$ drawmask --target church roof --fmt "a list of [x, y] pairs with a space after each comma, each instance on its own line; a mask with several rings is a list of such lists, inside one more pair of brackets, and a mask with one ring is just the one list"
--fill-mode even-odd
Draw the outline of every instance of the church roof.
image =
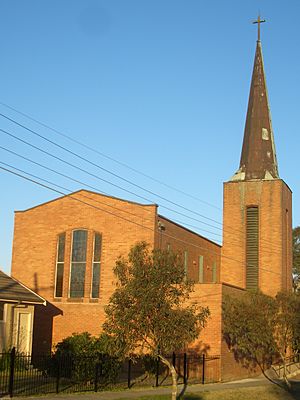
[[270, 111], [266, 83], [261, 42], [259, 39], [257, 43], [249, 98], [242, 150], [239, 170], [236, 173], [231, 180], [242, 180], [265, 179], [269, 180], [279, 178], [274, 139], [273, 134]]

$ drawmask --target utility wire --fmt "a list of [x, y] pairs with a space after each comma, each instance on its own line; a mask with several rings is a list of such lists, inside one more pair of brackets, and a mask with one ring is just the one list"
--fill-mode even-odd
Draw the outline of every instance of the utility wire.
[[[53, 169], [31, 159], [13, 151], [2, 146], [0, 146], [0, 150], [1, 149], [20, 158], [24, 160], [40, 167], [56, 174], [93, 190], [97, 192], [96, 194], [100, 193], [108, 197], [112, 198], [113, 196], [109, 195], [109, 194], [102, 191], [97, 187], [92, 186], [76, 179], [70, 176]], [[122, 209], [120, 209], [107, 203], [96, 200], [82, 194], [81, 196], [94, 201], [100, 204], [103, 204], [107, 206], [117, 210], [123, 213], [126, 213], [138, 217], [137, 215], [129, 211]], [[200, 231], [211, 234], [216, 235], [214, 232], [206, 230], [200, 227], [195, 227]], [[47, 181], [41, 178], [31, 174], [32, 176], [44, 181], [52, 184], [64, 189], [63, 187]], [[9, 165], [4, 163], [3, 164], [15, 169], [18, 170], [18, 168]], [[184, 226], [184, 222], [176, 221], [180, 223]], [[28, 174], [28, 172], [22, 171]], [[217, 235], [220, 236], [222, 235]]]
[[[16, 140], [25, 144], [65, 164], [83, 172], [92, 177], [96, 179], [104, 182], [108, 184], [126, 192], [147, 201], [153, 202], [153, 201], [143, 196], [141, 196], [133, 192], [118, 185], [96, 175], [84, 169], [61, 158], [26, 141], [7, 131], [1, 128], [0, 127], [0, 131]], [[208, 226], [212, 227], [216, 229], [222, 230], [222, 228], [215, 226], [180, 212], [161, 204], [158, 205], [163, 208], [180, 215]]]
[[[22, 159], [26, 160], [26, 161], [45, 169], [65, 178], [89, 188], [106, 195], [104, 196], [113, 197], [108, 194], [102, 191], [100, 191], [98, 187], [94, 187], [60, 172], [44, 165], [31, 159], [13, 151], [2, 146], [0, 146], [0, 150], [1, 149]], [[116, 210], [121, 212], [130, 214], [130, 215], [138, 217], [137, 215], [131, 212], [116, 207], [102, 201], [93, 199], [88, 196], [86, 196], [81, 193], [81, 196], [100, 204], [110, 207]], [[185, 222], [174, 219], [172, 221], [179, 224], [189, 226], [202, 232], [205, 232], [217, 236], [222, 237], [222, 235], [216, 233], [211, 231], [206, 230], [198, 226], [192, 225]], [[44, 182], [49, 183], [58, 187], [65, 190], [70, 190], [63, 187], [41, 178], [35, 175], [30, 174], [31, 176], [44, 181]], [[8, 164], [2, 163], [5, 165], [25, 173], [28, 174], [30, 173], [21, 170]], [[231, 241], [230, 242], [231, 244], [235, 244]]]
[[[152, 200], [138, 195], [137, 194], [106, 180], [79, 167], [62, 159], [61, 158], [50, 153], [44, 150], [39, 147], [32, 144], [0, 128], [0, 131], [13, 138], [47, 155], [79, 170], [95, 178], [118, 188], [136, 196], [140, 197], [145, 200], [152, 202]], [[222, 230], [220, 227], [217, 227], [195, 218], [163, 205], [159, 204], [159, 206], [168, 210], [175, 213], [190, 219], [207, 226], [211, 227], [215, 229]], [[10, 150], [8, 151], [17, 155], [17, 153]], [[81, 184], [91, 187], [90, 185], [86, 185], [78, 180]], [[100, 189], [92, 187], [94, 190], [98, 191]], [[1, 146], [0, 146], [3, 150], [8, 150]], [[229, 228], [224, 231], [229, 232]], [[263, 239], [265, 242], [270, 242], [264, 239]], [[30, 161], [27, 157], [27, 161]], [[20, 156], [23, 158], [25, 156]], [[42, 164], [38, 163], [40, 166]], [[279, 249], [279, 247], [275, 246], [276, 247]], [[55, 172], [54, 170], [51, 171]]]
[[[114, 173], [107, 169], [102, 167], [97, 164], [62, 146], [45, 137], [37, 132], [33, 130], [11, 118], [1, 113], [0, 112], [0, 116], [19, 126], [37, 136], [57, 147], [94, 166], [136, 187], [140, 189], [174, 205], [189, 212], [222, 226], [222, 223], [214, 219], [207, 217], [204, 215], [195, 211], [189, 209], [158, 194], [142, 187], [119, 175]], [[103, 179], [105, 182], [117, 187], [144, 200], [148, 201], [153, 202], [153, 200], [148, 199], [133, 192], [123, 188], [118, 185], [113, 184]], [[196, 221], [200, 222], [199, 220], [190, 217], [185, 214], [181, 213], [163, 205], [159, 206], [163, 207], [168, 210]], [[230, 229], [232, 232], [236, 231], [240, 233], [244, 233], [241, 231], [231, 227], [227, 227], [227, 233]], [[223, 230], [222, 229], [209, 224], [204, 224], [216, 229]], [[272, 243], [266, 239], [262, 239], [262, 241]], [[201, 221], [201, 223], [205, 223]]]
[[[68, 193], [63, 192], [40, 182], [34, 179], [26, 177], [20, 173], [21, 172], [33, 177], [41, 180], [58, 187], [59, 185], [54, 184], [49, 181], [47, 181], [36, 176], [14, 167], [0, 161], [0, 164], [8, 166], [18, 171], [20, 171], [16, 172], [4, 167], [0, 167], [3, 170], [26, 180], [48, 189], [52, 191], [60, 194], [64, 196], [68, 195]], [[156, 230], [152, 228], [146, 226], [132, 220], [127, 219], [114, 213], [104, 209], [99, 208], [99, 207], [87, 202], [81, 200], [73, 196], [69, 196], [70, 199], [74, 200], [100, 211], [107, 213], [123, 220], [139, 226], [148, 230], [155, 232]], [[164, 236], [175, 240], [182, 243], [204, 250], [209, 253], [214, 254], [218, 257], [221, 257], [221, 254], [214, 251], [184, 240], [177, 237], [164, 232]], [[231, 257], [222, 255], [222, 257], [239, 263], [239, 264], [244, 265], [251, 267], [255, 265], [247, 264], [242, 261], [235, 259]], [[259, 269], [269, 272], [274, 274], [281, 275], [280, 273], [260, 267]], [[73, 192], [65, 188], [63, 189], [69, 191], [69, 194]]]
[[80, 141], [75, 139], [68, 135], [52, 127], [13, 107], [5, 103], [0, 101], [1, 105], [30, 120], [46, 128], [76, 144], [81, 146], [107, 159], [116, 163], [121, 166], [126, 168], [136, 173], [170, 189], [184, 195], [197, 201], [220, 211], [222, 211], [221, 208], [214, 205], [195, 196], [180, 189], [176, 188], [141, 171], [132, 167], [127, 164], [116, 159]]
[[[37, 136], [59, 148], [96, 167], [124, 181], [166, 201], [176, 206], [210, 221], [222, 226], [222, 223], [211, 218], [207, 217], [202, 214], [189, 209], [181, 205], [155, 193], [144, 188], [124, 178], [119, 175], [112, 172], [96, 164], [74, 152], [56, 143], [33, 130], [1, 113], [0, 112], [0, 116], [19, 126]], [[3, 132], [26, 144], [31, 146], [66, 163], [71, 166], [85, 172], [92, 176], [120, 189], [124, 191], [140, 198], [147, 201], [153, 202], [153, 200], [149, 199], [134, 192], [127, 190], [122, 187], [88, 172], [79, 167], [75, 166], [74, 165], [63, 160], [58, 157], [54, 156], [47, 152], [13, 135], [2, 129], [0, 129]], [[201, 223], [216, 229], [222, 230], [222, 228], [209, 224], [189, 216], [164, 205], [159, 205], [162, 207], [170, 211], [190, 219]], [[242, 231], [235, 228], [227, 227], [226, 231], [229, 231], [243, 233]], [[266, 239], [262, 239], [262, 241], [272, 243]]]
[[[70, 176], [53, 169], [22, 155], [4, 147], [0, 145], [0, 149], [1, 149], [20, 158], [24, 160], [40, 167], [56, 174], [62, 177], [72, 181], [97, 192], [97, 194], [100, 193], [107, 197], [112, 198], [112, 196], [107, 193], [102, 191], [97, 187], [88, 184], [82, 181], [76, 179]], [[106, 205], [124, 213], [127, 213], [134, 216], [138, 216], [132, 212], [112, 206], [104, 202], [97, 200], [97, 201], [81, 194], [84, 197], [97, 202], [97, 203]], [[222, 236], [211, 231], [206, 230], [200, 227], [192, 225], [195, 228], [202, 232], [209, 233], [213, 235]], [[173, 221], [183, 225], [186, 223], [179, 221], [173, 219]], [[38, 177], [39, 180], [43, 178]], [[185, 225], [190, 226], [189, 223]], [[16, 169], [16, 167], [12, 167]]]
[[143, 187], [103, 167], [98, 164], [93, 162], [77, 153], [47, 138], [41, 134], [33, 130], [11, 118], [7, 116], [0, 112], [0, 116], [1, 116], [9, 121], [22, 128], [62, 150], [89, 164], [123, 181], [145, 192], [161, 199], [184, 210], [194, 214], [209, 221], [216, 223], [222, 226], [222, 223], [206, 216], [193, 210], [191, 210], [169, 199]]

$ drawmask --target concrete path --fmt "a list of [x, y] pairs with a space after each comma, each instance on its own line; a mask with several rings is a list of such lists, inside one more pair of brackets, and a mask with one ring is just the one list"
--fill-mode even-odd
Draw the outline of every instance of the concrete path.
[[[119, 391], [90, 392], [80, 393], [73, 393], [67, 394], [61, 393], [57, 394], [48, 394], [44, 396], [24, 397], [16, 397], [17, 400], [28, 400], [32, 399], [37, 400], [108, 400], [131, 399], [138, 399], [143, 396], [159, 395], [164, 394], [171, 394], [171, 387], [162, 387], [156, 388], [135, 388]], [[243, 379], [243, 380], [225, 383], [218, 383], [202, 385], [200, 384], [187, 386], [185, 393], [197, 393], [205, 391], [214, 391], [242, 387], [250, 387], [272, 385], [266, 378], [262, 377], [257, 378]], [[179, 392], [183, 389], [183, 385], [179, 385]]]

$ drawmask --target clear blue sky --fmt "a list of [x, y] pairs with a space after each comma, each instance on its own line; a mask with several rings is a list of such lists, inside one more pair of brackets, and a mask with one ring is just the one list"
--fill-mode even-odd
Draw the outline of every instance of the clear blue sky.
[[[111, 171], [183, 206], [218, 222], [222, 220], [222, 184], [238, 169], [256, 40], [256, 26], [251, 24], [259, 12], [268, 22], [262, 26], [262, 43], [280, 175], [293, 190], [293, 226], [300, 225], [299, 145], [300, 109], [300, 55], [299, 0], [282, 1], [162, 0], [43, 0], [2, 0], [0, 6], [1, 91], [0, 101], [49, 125], [79, 141], [154, 178], [218, 207], [214, 208], [164, 186], [69, 141], [0, 104], [0, 112]], [[12, 242], [14, 211], [29, 208], [59, 195], [0, 170], [1, 187], [0, 206], [0, 266], [9, 272]], [[126, 189], [197, 219], [196, 221], [163, 208], [159, 208], [160, 213], [170, 218], [197, 226], [197, 231], [220, 243], [220, 225], [206, 220], [115, 178], [84, 162], [80, 161], [27, 132], [0, 116], [0, 128], [5, 130]], [[71, 176], [112, 195], [137, 201], [142, 200], [52, 159], [0, 132], [0, 145]], [[0, 160], [75, 191], [82, 187], [0, 149]], [[201, 221], [210, 223], [217, 228], [202, 225]], [[203, 229], [210, 230], [213, 234], [204, 233]]]

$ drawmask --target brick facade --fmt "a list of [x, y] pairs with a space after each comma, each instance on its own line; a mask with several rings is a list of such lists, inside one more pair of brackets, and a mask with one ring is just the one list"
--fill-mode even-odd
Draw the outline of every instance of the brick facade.
[[259, 288], [266, 294], [273, 296], [280, 290], [290, 290], [292, 285], [292, 202], [291, 192], [287, 185], [280, 179], [262, 180], [227, 182], [224, 185], [223, 238], [221, 281], [226, 283], [245, 288], [246, 260], [245, 256], [246, 248], [246, 210], [248, 206], [258, 206], [259, 215]]
[[[143, 205], [83, 190], [27, 210], [15, 213], [15, 223], [12, 266], [12, 275], [49, 301], [46, 308], [37, 307], [33, 337], [33, 351], [37, 353], [49, 351], [53, 345], [73, 333], [87, 331], [94, 335], [100, 334], [105, 317], [104, 308], [115, 288], [115, 280], [113, 268], [118, 257], [127, 255], [131, 247], [138, 241], [145, 241], [153, 248], [169, 248], [182, 254], [188, 275], [195, 283], [194, 290], [189, 301], [204, 306], [208, 306], [211, 314], [206, 326], [196, 341], [190, 346], [189, 351], [204, 353], [208, 356], [220, 355], [221, 358], [213, 379], [227, 380], [257, 374], [258, 370], [246, 369], [234, 359], [222, 337], [222, 303], [226, 294], [241, 296], [245, 291], [245, 235], [244, 218], [247, 205], [259, 205], [260, 213], [260, 286], [265, 293], [273, 295], [279, 290], [289, 288], [287, 260], [291, 260], [291, 192], [282, 180], [269, 181], [227, 182], [224, 186], [224, 248], [158, 214], [156, 205]], [[78, 229], [87, 230], [87, 251], [84, 296], [79, 298], [69, 298], [72, 232]], [[102, 234], [99, 299], [91, 298], [93, 240], [95, 232]], [[65, 233], [65, 246], [62, 297], [55, 297], [55, 286], [58, 238], [61, 233]], [[272, 270], [268, 271], [267, 264], [272, 266]], [[278, 246], [282, 251], [278, 257]], [[273, 227], [270, 233], [269, 225]], [[274, 247], [269, 248], [271, 242]]]
[[[158, 214], [156, 205], [143, 205], [83, 190], [22, 212], [16, 212], [11, 274], [48, 300], [47, 311], [37, 308], [34, 332], [34, 345], [37, 352], [49, 350], [52, 345], [75, 332], [89, 331], [93, 335], [99, 334], [105, 317], [104, 308], [115, 288], [113, 268], [118, 257], [127, 255], [130, 248], [138, 241], [145, 241], [153, 248], [169, 248], [182, 254], [187, 275], [196, 283], [190, 301], [209, 307], [211, 315], [206, 327], [190, 349], [210, 355], [222, 355], [218, 370], [215, 376], [224, 380], [256, 374], [256, 370], [246, 369], [234, 360], [222, 338], [222, 303], [226, 294], [237, 296], [243, 295], [246, 287], [246, 272], [248, 267], [248, 279], [266, 294], [273, 296], [280, 290], [292, 290], [292, 196], [289, 188], [279, 176], [264, 73], [261, 44], [258, 39], [249, 100], [240, 166], [230, 182], [224, 183], [223, 247], [193, 232]], [[84, 295], [78, 298], [70, 297], [70, 285], [71, 247], [73, 230], [84, 229], [87, 233], [87, 250], [85, 270]], [[94, 233], [102, 234], [99, 298], [91, 298]], [[65, 233], [65, 245], [62, 296], [54, 297], [55, 289], [58, 237]], [[246, 251], [254, 249], [253, 272], [246, 261]], [[248, 206], [254, 209], [255, 219], [246, 218]], [[245, 238], [251, 224], [256, 228], [251, 233], [252, 242]]]
[[[105, 317], [104, 308], [115, 288], [113, 268], [118, 257], [127, 255], [131, 247], [138, 241], [146, 241], [152, 247], [170, 247], [174, 250], [187, 254], [187, 267], [188, 275], [197, 282], [199, 278], [199, 256], [203, 256], [203, 282], [212, 282], [212, 268], [215, 264], [215, 277], [219, 282], [220, 260], [220, 246], [187, 229], [157, 214], [157, 205], [141, 205], [83, 190], [27, 210], [15, 213], [15, 222], [12, 267], [12, 275], [34, 290], [48, 300], [47, 311], [37, 309], [34, 336], [34, 348], [36, 352], [49, 350], [56, 343], [73, 333], [87, 331], [94, 335], [99, 334]], [[87, 251], [84, 296], [80, 298], [70, 298], [69, 293], [72, 232], [76, 229], [87, 229]], [[96, 231], [102, 235], [99, 299], [91, 298], [93, 243], [93, 236]], [[55, 297], [56, 262], [58, 237], [61, 233], [65, 233], [65, 244], [64, 267], [62, 297]], [[158, 231], [159, 223], [164, 225], [164, 231]]]

